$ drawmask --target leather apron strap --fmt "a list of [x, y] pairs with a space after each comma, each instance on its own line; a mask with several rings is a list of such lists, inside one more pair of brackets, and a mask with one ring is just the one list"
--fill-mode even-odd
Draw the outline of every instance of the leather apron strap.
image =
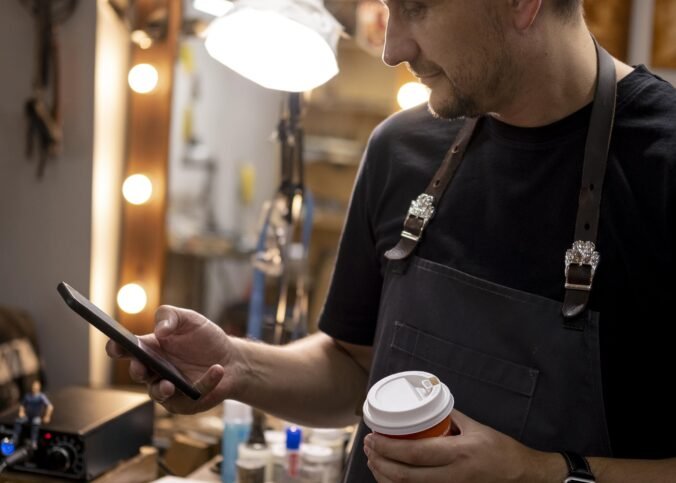
[[597, 52], [598, 76], [593, 107], [586, 142], [584, 163], [573, 246], [565, 253], [565, 295], [562, 311], [567, 328], [582, 330], [582, 320], [572, 320], [585, 311], [588, 303], [594, 275], [600, 259], [599, 253], [595, 250], [598, 230], [603, 183], [605, 176], [608, 154], [615, 114], [617, 87], [615, 64], [612, 57], [594, 40]]
[[390, 260], [403, 260], [409, 257], [415, 250], [426, 226], [434, 214], [435, 210], [447, 187], [457, 171], [478, 122], [478, 118], [468, 118], [456, 138], [432, 180], [427, 187], [424, 193], [411, 202], [404, 224], [400, 239], [396, 245], [385, 253], [385, 257]]
[[[565, 252], [565, 294], [562, 310], [565, 328], [582, 330], [584, 321], [578, 317], [587, 307], [593, 279], [600, 257], [595, 248], [599, 221], [602, 189], [615, 112], [617, 84], [613, 58], [594, 39], [597, 55], [598, 74], [593, 107], [586, 141], [583, 170], [573, 247]], [[424, 193], [411, 202], [398, 243], [384, 254], [387, 259], [399, 261], [407, 259], [415, 250], [445, 191], [458, 169], [480, 118], [468, 118]]]

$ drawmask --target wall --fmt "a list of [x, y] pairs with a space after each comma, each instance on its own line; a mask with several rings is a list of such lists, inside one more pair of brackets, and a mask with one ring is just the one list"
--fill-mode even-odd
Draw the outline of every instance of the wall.
[[[122, 201], [121, 190], [123, 169], [125, 158], [125, 143], [128, 109], [128, 97], [127, 78], [130, 51], [128, 30], [107, 4], [107, 0], [98, 0], [96, 41], [94, 151], [92, 181], [92, 236], [90, 280], [90, 299], [107, 313], [114, 314], [119, 262], [119, 238]], [[90, 383], [95, 386], [110, 383], [111, 363], [104, 350], [106, 336], [91, 327], [89, 336], [90, 352]]]
[[[182, 39], [184, 56], [191, 58], [192, 71], [186, 69], [186, 63], [177, 63], [175, 72], [170, 141], [168, 227], [170, 236], [243, 235], [255, 236], [259, 215], [263, 202], [271, 197], [279, 186], [278, 145], [273, 137], [285, 98], [284, 93], [263, 88], [239, 75], [210, 57], [201, 39], [193, 38]], [[213, 257], [205, 263], [204, 290], [199, 308], [208, 316], [215, 319], [225, 305], [241, 298], [247, 289], [251, 271], [247, 259], [239, 262]], [[197, 94], [192, 103], [194, 137], [205, 147], [216, 166], [213, 175], [209, 175], [198, 163], [185, 163], [186, 147], [183, 137], [184, 114], [194, 90]], [[247, 206], [242, 206], [239, 195], [240, 168], [245, 165], [252, 167], [255, 174], [253, 201]], [[201, 199], [209, 180], [213, 187], [209, 201]], [[210, 206], [214, 225], [210, 234], [206, 218]], [[188, 8], [188, 15], [195, 13]]]
[[96, 2], [82, 1], [74, 14], [60, 30], [62, 103], [64, 136], [63, 150], [57, 161], [49, 162], [43, 180], [36, 179], [36, 160], [27, 161], [25, 153], [24, 102], [30, 95], [34, 65], [33, 47], [34, 33], [32, 18], [19, 1], [2, 1], [0, 5], [0, 49], [3, 68], [3, 80], [0, 92], [0, 132], [3, 140], [0, 160], [0, 304], [25, 308], [34, 318], [38, 327], [38, 337], [46, 365], [47, 382], [51, 387], [88, 382], [88, 326], [75, 318], [58, 296], [55, 285], [63, 280], [88, 293], [90, 275], [93, 126], [94, 54], [96, 19]]
[[628, 60], [631, 65], [644, 64], [649, 67], [655, 73], [676, 86], [676, 70], [654, 69], [650, 67], [650, 63], [652, 48], [655, 0], [634, 0], [632, 8], [630, 41], [629, 46]]
[[256, 173], [256, 186], [253, 204], [258, 206], [273, 193], [276, 187], [276, 173], [277, 145], [271, 137], [278, 121], [284, 97], [282, 93], [263, 88], [244, 78], [212, 59], [207, 52], [201, 39], [184, 39], [184, 47], [191, 51], [194, 64], [194, 74], [187, 73], [181, 65], [177, 65], [174, 87], [171, 138], [170, 171], [170, 197], [172, 201], [185, 198], [197, 198], [207, 180], [207, 175], [204, 170], [186, 165], [183, 161], [185, 151], [182, 136], [184, 113], [193, 87], [199, 93], [193, 105], [194, 134], [207, 148], [217, 165], [214, 183], [215, 187], [212, 200], [217, 230], [224, 232], [236, 231], [239, 227], [238, 198], [239, 167], [244, 163], [253, 163]]

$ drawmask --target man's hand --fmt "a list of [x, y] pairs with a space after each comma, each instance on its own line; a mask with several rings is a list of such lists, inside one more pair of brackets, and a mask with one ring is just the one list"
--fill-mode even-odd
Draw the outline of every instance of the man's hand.
[[[238, 391], [241, 371], [239, 353], [233, 342], [220, 327], [194, 311], [168, 306], [160, 306], [155, 315], [156, 323], [154, 333], [140, 336], [144, 344], [161, 353], [187, 378], [192, 381], [197, 389], [202, 393], [202, 397], [195, 402], [176, 389], [172, 383], [161, 379], [136, 360], [132, 358], [129, 370], [132, 380], [147, 384], [149, 396], [173, 413], [190, 414], [206, 410], [220, 403], [223, 399], [236, 397]], [[114, 358], [128, 358], [129, 354], [117, 344], [109, 340], [106, 346], [107, 354]]]
[[560, 455], [543, 453], [526, 447], [512, 438], [475, 421], [456, 410], [451, 415], [459, 434], [453, 436], [411, 440], [392, 439], [376, 434], [367, 435], [364, 442], [364, 450], [368, 458], [368, 465], [378, 483], [415, 482], [433, 483], [438, 482], [478, 483], [560, 481], [566, 477], [565, 465]]

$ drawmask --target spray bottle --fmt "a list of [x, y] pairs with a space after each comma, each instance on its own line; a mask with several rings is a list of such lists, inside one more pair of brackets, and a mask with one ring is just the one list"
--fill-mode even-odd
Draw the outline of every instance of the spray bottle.
[[236, 464], [239, 444], [247, 442], [252, 422], [252, 407], [234, 400], [225, 400], [224, 405], [224, 429], [222, 441], [222, 453], [223, 459], [221, 465], [221, 478], [223, 483], [235, 483], [237, 473]]

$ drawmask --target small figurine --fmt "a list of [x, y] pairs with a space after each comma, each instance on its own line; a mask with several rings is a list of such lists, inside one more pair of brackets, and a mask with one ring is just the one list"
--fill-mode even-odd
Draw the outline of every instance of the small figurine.
[[22, 429], [24, 424], [30, 422], [31, 426], [31, 447], [36, 450], [37, 446], [38, 431], [42, 423], [46, 424], [50, 422], [52, 413], [54, 408], [47, 397], [41, 390], [41, 382], [37, 380], [32, 383], [30, 393], [25, 394], [21, 402], [17, 419], [15, 420], [13, 438], [15, 446], [19, 447]]

